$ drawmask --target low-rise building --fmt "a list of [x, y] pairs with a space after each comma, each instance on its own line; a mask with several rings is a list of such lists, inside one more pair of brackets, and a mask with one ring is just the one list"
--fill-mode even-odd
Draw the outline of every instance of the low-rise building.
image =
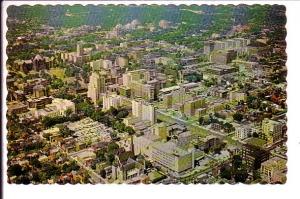
[[281, 158], [277, 157], [274, 157], [262, 163], [261, 166], [260, 170], [261, 172], [261, 176], [262, 180], [267, 182], [268, 183], [285, 183], [286, 179], [287, 166], [286, 165], [287, 161]]
[[164, 143], [160, 142], [156, 142], [151, 145], [152, 149], [151, 156], [151, 158], [154, 162], [160, 165], [166, 169], [172, 172], [179, 173], [187, 170], [193, 167], [193, 152], [190, 152], [180, 148], [174, 143], [172, 142], [168, 142]]
[[8, 114], [18, 114], [23, 113], [28, 111], [28, 106], [22, 103], [17, 101], [12, 101], [14, 102], [11, 102], [7, 104], [8, 108]]
[[248, 125], [244, 125], [246, 126], [241, 126], [235, 127], [235, 136], [237, 139], [241, 139], [242, 140], [252, 136], [255, 133], [259, 134], [259, 130]]
[[64, 99], [56, 98], [55, 97], [52, 101], [52, 103], [50, 104], [45, 105], [45, 108], [41, 109], [36, 109], [32, 111], [34, 116], [34, 117], [38, 118], [43, 117], [47, 117], [66, 116], [66, 114], [68, 110], [72, 112], [69, 113], [74, 113], [75, 111], [75, 105], [72, 101]]
[[130, 182], [134, 180], [136, 180], [144, 174], [144, 164], [133, 159], [132, 156], [133, 156], [132, 152], [125, 152], [123, 153], [115, 156], [115, 164], [113, 164], [112, 169], [112, 179], [114, 180], [118, 180], [119, 183], [126, 182], [124, 183]]
[[91, 145], [97, 142], [109, 142], [112, 140], [110, 135], [113, 130], [112, 129], [107, 127], [103, 124], [93, 120], [90, 118], [84, 118], [84, 119], [68, 124], [67, 126], [71, 131], [75, 132], [73, 136], [76, 136], [76, 143], [81, 144], [79, 143], [84, 143], [86, 147], [87, 146]]
[[151, 157], [151, 147], [150, 145], [155, 142], [160, 140], [160, 137], [156, 135], [151, 133], [147, 133], [147, 134], [139, 136], [135, 135], [133, 138], [134, 153], [135, 155], [139, 155], [139, 154], [143, 155], [147, 157]]

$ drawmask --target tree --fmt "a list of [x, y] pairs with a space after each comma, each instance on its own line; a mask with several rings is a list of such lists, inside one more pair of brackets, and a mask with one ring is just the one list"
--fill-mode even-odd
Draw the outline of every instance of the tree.
[[108, 153], [114, 153], [118, 148], [119, 150], [119, 145], [114, 142], [111, 142], [108, 146]]
[[256, 138], [260, 137], [258, 136], [260, 135], [256, 132], [254, 132], [252, 136]]
[[131, 135], [135, 134], [135, 130], [131, 127], [130, 126], [126, 126], [125, 131], [126, 132], [130, 135]]
[[226, 180], [231, 180], [232, 176], [232, 173], [230, 167], [226, 166], [223, 166], [220, 170], [220, 176], [223, 178], [228, 179]]
[[48, 128], [46, 127], [50, 127], [54, 125], [66, 122], [68, 119], [67, 117], [59, 116], [53, 117], [49, 117], [47, 116], [42, 119], [42, 125], [43, 123], [44, 127]]
[[107, 163], [111, 165], [112, 165], [113, 161], [114, 163], [115, 158], [114, 154], [107, 154], [106, 159]]
[[260, 170], [254, 170], [253, 173], [253, 179], [256, 180], [261, 180]]
[[220, 153], [222, 149], [223, 148], [219, 145], [215, 147], [214, 146], [213, 150], [215, 154], [220, 154]]
[[247, 179], [248, 177], [248, 173], [246, 169], [245, 168], [241, 168], [243, 169], [240, 169], [235, 172], [235, 177], [234, 175], [235, 182], [239, 183], [238, 182], [244, 183]]
[[102, 178], [106, 178], [106, 172], [103, 168], [101, 171], [100, 169], [100, 175]]
[[223, 127], [226, 132], [230, 132], [234, 130], [234, 128], [232, 124], [227, 122], [225, 123], [224, 123]]
[[126, 110], [121, 110], [117, 113], [116, 117], [118, 120], [124, 118], [128, 116], [129, 112]]
[[68, 118], [72, 113], [73, 112], [72, 109], [68, 108], [65, 113]]
[[40, 176], [38, 172], [33, 172], [32, 175], [32, 181], [38, 183], [42, 183]]
[[237, 169], [241, 168], [242, 164], [242, 157], [239, 155], [234, 155], [232, 161], [233, 168], [236, 170]]
[[93, 105], [87, 102], [82, 102], [78, 104], [75, 105], [77, 105], [76, 108], [78, 112], [82, 112], [87, 116], [91, 117], [94, 112], [94, 110]]
[[230, 110], [232, 108], [227, 104], [226, 103], [225, 108], [226, 110]]
[[147, 168], [151, 168], [152, 167], [152, 163], [148, 160], [145, 160], [145, 167]]
[[31, 165], [36, 168], [41, 168], [42, 166], [41, 162], [36, 158], [33, 158], [30, 162]]
[[241, 122], [243, 119], [243, 115], [240, 113], [236, 113], [233, 115], [233, 119], [236, 121]]
[[65, 125], [64, 124], [61, 130], [60, 128], [60, 134], [63, 135], [61, 136], [65, 138], [68, 137], [72, 136], [74, 133], [74, 131], [72, 131]]
[[19, 176], [23, 174], [24, 174], [22, 166], [18, 164], [14, 164], [16, 165], [12, 165], [8, 167], [8, 171], [7, 171], [10, 177], [11, 176]]
[[100, 162], [105, 161], [105, 152], [102, 150], [98, 150], [96, 153], [96, 157]]
[[43, 172], [47, 173], [46, 174], [46, 179], [50, 179], [52, 176], [56, 176], [61, 175], [61, 169], [58, 165], [51, 163], [45, 163], [47, 164], [43, 165]]
[[29, 177], [27, 176], [22, 176], [24, 175], [20, 176], [16, 179], [16, 184], [23, 184], [27, 185], [31, 183]]
[[80, 168], [81, 167], [77, 165], [75, 161], [70, 162], [72, 163], [65, 163], [62, 167], [62, 171], [68, 173], [72, 171], [78, 171]]
[[51, 83], [51, 87], [55, 89], [59, 89], [59, 88], [63, 87], [64, 83], [61, 79], [55, 78]]
[[122, 122], [117, 121], [113, 124], [113, 128], [119, 132], [120, 132], [120, 133], [125, 131], [126, 127], [126, 125]]
[[112, 115], [112, 116], [116, 116], [118, 114], [118, 110], [116, 108], [112, 107], [110, 107], [110, 110], [109, 108], [108, 113]]
[[101, 111], [98, 110], [94, 112], [93, 113], [91, 116], [92, 119], [98, 121], [100, 121], [102, 117], [103, 117], [105, 113]]
[[198, 121], [199, 123], [199, 125], [203, 125], [205, 121], [204, 118], [205, 117], [199, 117]]

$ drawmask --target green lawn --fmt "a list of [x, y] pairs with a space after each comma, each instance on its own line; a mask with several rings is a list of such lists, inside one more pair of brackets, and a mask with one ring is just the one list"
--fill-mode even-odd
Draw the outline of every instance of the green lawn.
[[58, 78], [63, 80], [65, 77], [65, 70], [61, 68], [51, 68], [49, 71], [51, 75], [54, 75]]

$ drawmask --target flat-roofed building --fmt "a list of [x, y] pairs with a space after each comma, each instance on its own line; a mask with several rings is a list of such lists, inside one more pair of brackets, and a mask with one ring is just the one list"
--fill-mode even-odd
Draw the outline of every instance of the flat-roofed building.
[[262, 132], [261, 137], [265, 140], [267, 141], [267, 145], [271, 145], [279, 140], [283, 137], [283, 132], [282, 127], [283, 129], [283, 124], [280, 122], [273, 120], [271, 120], [267, 118], [265, 118], [262, 122]]
[[268, 152], [265, 148], [266, 143], [264, 140], [257, 138], [250, 138], [244, 141], [247, 143], [242, 145], [242, 157], [246, 164], [249, 170], [256, 170], [260, 168], [261, 167], [261, 163], [269, 159], [270, 155], [269, 150]]
[[247, 96], [246, 93], [239, 91], [230, 91], [229, 94], [229, 99], [231, 102], [236, 101], [246, 101]]
[[190, 116], [194, 116], [196, 111], [197, 110], [195, 109], [202, 108], [206, 105], [206, 102], [204, 98], [197, 98], [195, 99], [194, 99], [184, 102], [184, 111], [183, 111], [185, 115]]
[[155, 142], [160, 140], [160, 137], [157, 135], [153, 134], [149, 132], [144, 135], [139, 136], [135, 135], [133, 138], [134, 154], [137, 155], [141, 154], [142, 155], [149, 157], [151, 157], [151, 149], [150, 145]]
[[23, 113], [28, 111], [28, 106], [22, 103], [17, 101], [12, 101], [14, 102], [10, 102], [7, 104], [8, 108], [8, 114], [18, 114]]
[[70, 130], [74, 132], [74, 134], [76, 137], [76, 143], [84, 143], [87, 145], [86, 146], [94, 144], [98, 142], [110, 142], [111, 138], [110, 134], [113, 130], [112, 129], [107, 127], [103, 124], [92, 119], [88, 117], [78, 121], [68, 124], [67, 126]]
[[122, 103], [122, 97], [118, 95], [113, 93], [114, 94], [105, 94], [103, 97], [103, 109], [104, 111], [108, 110], [112, 107], [117, 108], [121, 107]]
[[244, 125], [246, 126], [241, 126], [235, 127], [235, 136], [237, 139], [241, 139], [242, 140], [252, 136], [255, 133], [259, 134], [259, 130], [248, 125]]
[[93, 72], [91, 76], [90, 77], [90, 81], [88, 87], [88, 94], [87, 96], [92, 99], [93, 103], [96, 105], [101, 98], [101, 94], [105, 93], [106, 89], [106, 79], [103, 73]]
[[162, 166], [169, 171], [179, 173], [187, 170], [193, 167], [193, 152], [190, 152], [182, 149], [178, 147], [175, 143], [171, 142], [161, 143], [163, 142], [156, 142], [151, 145], [152, 149], [151, 158], [154, 162]]
[[236, 72], [236, 69], [233, 67], [226, 65], [213, 65], [207, 69], [208, 72], [216, 75], [222, 75], [231, 73]]
[[135, 117], [141, 120], [144, 120], [149, 121], [153, 124], [156, 120], [155, 113], [155, 109], [153, 105], [146, 102], [142, 100], [132, 100], [132, 113], [133, 117]]
[[260, 169], [262, 180], [267, 182], [268, 183], [285, 183], [286, 179], [287, 165], [287, 161], [284, 159], [278, 157], [274, 157], [262, 163]]
[[235, 59], [237, 55], [236, 51], [232, 50], [222, 51], [223, 50], [220, 50], [212, 52], [210, 57], [210, 61], [217, 64], [226, 64], [230, 63], [233, 59]]
[[52, 101], [52, 103], [50, 104], [45, 105], [45, 108], [41, 109], [36, 109], [32, 111], [34, 116], [34, 117], [38, 118], [43, 117], [47, 117], [66, 116], [67, 111], [70, 110], [72, 114], [73, 113], [75, 112], [75, 105], [72, 101], [64, 99], [56, 98], [55, 97]]
[[33, 99], [29, 99], [28, 98], [27, 103], [30, 109], [31, 108], [35, 108], [40, 109], [45, 107], [45, 105], [50, 104], [51, 104], [53, 99], [52, 97], [47, 97], [46, 96], [42, 97]]

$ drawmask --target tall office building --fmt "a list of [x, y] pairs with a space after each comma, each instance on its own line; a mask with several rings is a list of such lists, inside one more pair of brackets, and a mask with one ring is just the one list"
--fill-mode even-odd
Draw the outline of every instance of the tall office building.
[[105, 93], [105, 76], [103, 75], [98, 74], [100, 73], [93, 72], [91, 76], [90, 77], [90, 81], [88, 87], [88, 97], [91, 98], [95, 105], [96, 105], [99, 99], [101, 99], [101, 94]]
[[155, 110], [154, 106], [145, 102], [141, 100], [132, 100], [132, 112], [133, 116], [139, 118], [141, 120], [151, 121], [152, 125], [155, 121]]

